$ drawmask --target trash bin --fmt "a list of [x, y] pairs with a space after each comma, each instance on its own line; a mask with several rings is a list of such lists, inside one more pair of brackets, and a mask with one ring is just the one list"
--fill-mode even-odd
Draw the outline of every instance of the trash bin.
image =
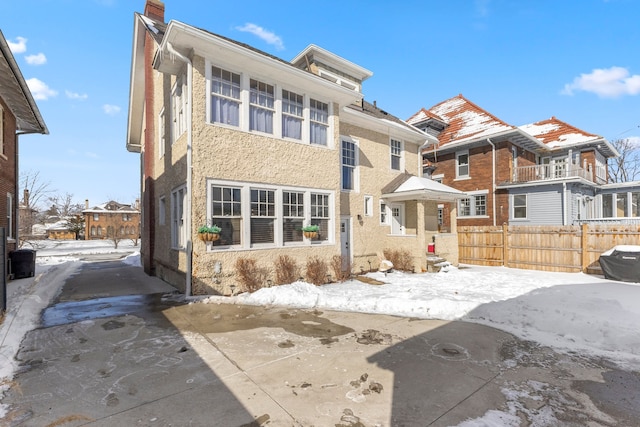
[[21, 249], [19, 250], [11, 251], [9, 255], [11, 262], [11, 273], [15, 279], [30, 277], [35, 276], [35, 269], [36, 251], [28, 249]]

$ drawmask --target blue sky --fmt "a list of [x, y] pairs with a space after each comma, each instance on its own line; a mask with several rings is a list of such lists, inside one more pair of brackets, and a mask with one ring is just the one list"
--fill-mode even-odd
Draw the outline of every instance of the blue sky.
[[[275, 2], [257, 1], [227, 2], [166, 0], [165, 20], [175, 19], [240, 41], [289, 61], [309, 44], [319, 45], [375, 73], [363, 86], [365, 98], [404, 120], [419, 110], [460, 94], [511, 125], [523, 125], [553, 116], [609, 140], [640, 137], [640, 3], [636, 0], [518, 0], [374, 1]], [[23, 171], [40, 171], [40, 177], [60, 193], [72, 193], [77, 203], [89, 199], [92, 206], [112, 199], [129, 204], [139, 195], [139, 156], [125, 149], [133, 22], [133, 13], [144, 10], [144, 0], [0, 0], [0, 27], [10, 44], [51, 134], [21, 136], [20, 164]]]

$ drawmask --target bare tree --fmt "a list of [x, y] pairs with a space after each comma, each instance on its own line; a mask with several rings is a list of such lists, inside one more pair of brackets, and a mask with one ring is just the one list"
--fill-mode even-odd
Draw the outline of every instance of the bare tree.
[[82, 213], [68, 216], [66, 224], [67, 227], [70, 231], [75, 233], [75, 239], [78, 240], [80, 235], [83, 230], [84, 232], [85, 224], [85, 219]]
[[25, 236], [31, 235], [33, 225], [40, 221], [39, 212], [42, 208], [42, 204], [49, 196], [54, 191], [51, 187], [51, 182], [43, 180], [40, 176], [39, 171], [25, 171], [20, 174], [19, 185], [23, 197], [21, 210], [21, 214], [19, 220], [19, 231], [20, 235]]
[[628, 182], [640, 179], [640, 144], [637, 138], [625, 138], [623, 139], [617, 139], [611, 142], [621, 156], [611, 159], [608, 168], [610, 182]]
[[65, 193], [48, 197], [49, 201], [55, 209], [57, 213], [57, 215], [64, 218], [79, 214], [84, 209], [84, 205], [80, 203], [73, 203], [73, 195], [69, 193]]

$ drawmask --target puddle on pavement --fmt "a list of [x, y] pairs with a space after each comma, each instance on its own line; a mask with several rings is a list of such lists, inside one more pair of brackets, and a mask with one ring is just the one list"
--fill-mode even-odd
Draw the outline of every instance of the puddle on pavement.
[[326, 343], [334, 342], [335, 337], [355, 332], [352, 328], [337, 324], [321, 316], [323, 312], [317, 311], [273, 309], [254, 306], [221, 305], [205, 304], [192, 304], [174, 308], [178, 310], [184, 310], [184, 316], [188, 318], [198, 333], [220, 333], [254, 329], [263, 327], [268, 328], [281, 328], [290, 333], [306, 337], [323, 339]]
[[631, 421], [633, 426], [640, 418], [640, 373], [620, 370], [613, 370], [602, 373], [604, 382], [588, 381], [574, 381], [573, 388], [587, 394], [595, 405], [604, 412], [611, 414], [622, 420]]
[[[167, 294], [148, 294], [144, 295], [131, 295], [111, 297], [105, 297], [79, 301], [72, 301], [60, 302], [45, 309], [42, 315], [42, 327], [49, 327], [103, 318], [120, 316], [129, 314], [144, 318], [150, 315], [177, 305], [177, 302], [164, 298]], [[106, 327], [117, 328], [117, 324], [108, 323]]]

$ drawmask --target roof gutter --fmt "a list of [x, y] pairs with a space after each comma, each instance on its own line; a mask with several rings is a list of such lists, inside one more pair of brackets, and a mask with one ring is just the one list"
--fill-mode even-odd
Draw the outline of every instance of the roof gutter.
[[192, 297], [193, 252], [192, 229], [192, 150], [193, 136], [192, 127], [193, 77], [193, 65], [190, 59], [175, 49], [169, 41], [166, 46], [168, 52], [187, 64], [187, 113], [186, 117], [187, 125], [187, 157], [186, 198], [185, 227], [187, 231], [186, 242], [186, 258], [187, 256], [186, 269], [185, 297]]

